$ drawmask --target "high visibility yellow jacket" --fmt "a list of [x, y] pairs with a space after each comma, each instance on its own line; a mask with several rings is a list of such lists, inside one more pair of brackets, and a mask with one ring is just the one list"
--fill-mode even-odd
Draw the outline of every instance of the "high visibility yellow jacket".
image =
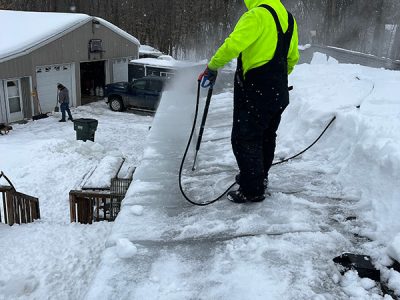
[[[264, 8], [258, 6], [265, 4], [271, 6], [277, 13], [283, 31], [286, 32], [288, 27], [288, 13], [280, 0], [244, 0], [246, 6], [249, 10], [241, 16], [233, 31], [217, 51], [208, 64], [208, 67], [213, 70], [217, 70], [242, 53], [243, 71], [245, 75], [248, 70], [261, 66], [270, 61], [274, 55], [277, 43], [277, 33], [276, 24], [273, 17], [269, 11]], [[288, 73], [290, 74], [299, 59], [297, 24], [295, 20], [293, 34], [288, 54]]]

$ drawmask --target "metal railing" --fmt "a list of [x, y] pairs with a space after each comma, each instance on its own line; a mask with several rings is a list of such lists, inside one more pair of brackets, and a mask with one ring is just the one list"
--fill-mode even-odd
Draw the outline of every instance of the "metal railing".
[[112, 178], [111, 181], [110, 192], [113, 194], [119, 195], [124, 197], [132, 181], [132, 178]]

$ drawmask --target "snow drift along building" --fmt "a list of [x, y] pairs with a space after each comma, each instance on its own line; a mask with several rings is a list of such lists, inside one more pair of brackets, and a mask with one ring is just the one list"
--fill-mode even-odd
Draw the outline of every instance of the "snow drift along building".
[[100, 88], [109, 83], [128, 80], [128, 61], [138, 58], [139, 41], [135, 38], [114, 25], [102, 19], [83, 14], [27, 12], [0, 10], [0, 27], [2, 31], [0, 35], [0, 122], [8, 123], [30, 118], [39, 112], [39, 102], [42, 112], [48, 112], [54, 109], [57, 99], [57, 83], [61, 83], [70, 90], [71, 106], [76, 106], [98, 100]]

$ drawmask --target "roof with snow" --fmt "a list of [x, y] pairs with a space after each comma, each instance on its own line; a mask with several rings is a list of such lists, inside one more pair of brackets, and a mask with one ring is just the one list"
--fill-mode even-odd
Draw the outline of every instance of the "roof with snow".
[[130, 62], [140, 64], [152, 66], [163, 67], [173, 68], [186, 67], [194, 65], [194, 63], [185, 61], [176, 60], [170, 56], [163, 55], [158, 58], [144, 58], [131, 60]]
[[93, 20], [97, 20], [103, 25], [134, 43], [140, 45], [138, 40], [118, 27], [103, 19], [84, 14], [70, 13], [36, 12], [32, 12], [5, 10], [0, 10], [0, 28], [8, 28], [5, 30], [3, 29], [0, 36], [0, 62], [12, 59], [19, 56], [26, 54], [52, 41]]
[[159, 50], [155, 48], [148, 45], [140, 45], [139, 52], [139, 53], [148, 54], [162, 55], [162, 52]]

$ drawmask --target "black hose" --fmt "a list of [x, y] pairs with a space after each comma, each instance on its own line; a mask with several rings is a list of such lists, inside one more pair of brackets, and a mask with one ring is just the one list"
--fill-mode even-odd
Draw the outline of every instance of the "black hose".
[[334, 116], [322, 132], [314, 142], [306, 148], [297, 154], [288, 158], [281, 160], [272, 164], [271, 166], [273, 166], [286, 162], [299, 156], [311, 148], [314, 144], [318, 142], [318, 141], [324, 134], [328, 128], [329, 128], [336, 118], [336, 116]]
[[222, 194], [218, 197], [210, 201], [202, 203], [199, 203], [194, 201], [187, 196], [183, 189], [182, 182], [182, 175], [183, 167], [186, 157], [188, 151], [191, 143], [196, 126], [197, 119], [198, 115], [199, 106], [200, 90], [200, 79], [198, 82], [198, 86], [196, 102], [195, 115], [189, 139], [182, 159], [179, 171], [179, 187], [182, 194], [187, 201], [192, 204], [198, 206], [206, 206], [216, 202], [224, 196], [226, 192], [227, 192], [237, 183], [234, 183]]
[[[179, 187], [182, 194], [187, 201], [192, 204], [198, 206], [206, 206], [214, 203], [222, 198], [236, 183], [231, 184], [221, 195], [214, 199], [207, 202], [201, 202], [203, 203], [196, 202], [189, 198], [186, 194], [183, 189], [182, 182], [182, 175], [183, 167], [186, 157], [188, 151], [191, 143], [196, 126], [197, 119], [198, 115], [199, 106], [200, 90], [200, 81], [198, 81], [198, 86], [196, 102], [195, 115], [190, 135], [181, 163], [179, 171]], [[273, 163], [272, 166], [280, 164], [288, 161], [302, 154], [311, 148], [315, 144], [318, 142], [318, 141], [324, 134], [334, 121], [337, 117], [335, 115], [328, 124], [323, 131], [312, 144], [297, 154], [291, 157], [282, 160], [278, 162]]]

